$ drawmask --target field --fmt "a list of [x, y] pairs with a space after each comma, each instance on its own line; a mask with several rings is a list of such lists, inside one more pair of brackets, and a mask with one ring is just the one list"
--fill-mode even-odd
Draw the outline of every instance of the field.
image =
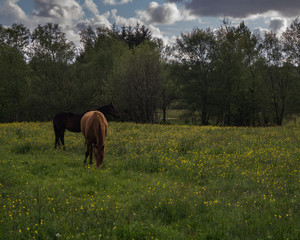
[[168, 126], [110, 122], [106, 150], [106, 159], [100, 169], [95, 170], [95, 166], [83, 166], [85, 148], [83, 136], [79, 133], [67, 132], [65, 137], [66, 151], [53, 149], [54, 135], [51, 123], [37, 123], [22, 123], [0, 124], [0, 239], [177, 239], [300, 239], [299, 188], [300, 128], [295, 126], [262, 128], [206, 127], [172, 125]]

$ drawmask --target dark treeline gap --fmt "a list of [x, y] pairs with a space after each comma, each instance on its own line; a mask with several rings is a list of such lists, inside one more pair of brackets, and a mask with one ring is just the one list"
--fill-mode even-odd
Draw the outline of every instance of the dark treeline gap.
[[121, 120], [141, 123], [156, 122], [158, 109], [163, 112], [161, 117], [165, 120], [166, 110], [170, 108], [186, 109], [186, 114], [197, 124], [205, 125], [209, 124], [245, 126], [256, 126], [272, 124], [282, 125], [284, 118], [300, 113], [300, 19], [295, 19], [282, 35], [267, 32], [262, 36], [254, 35], [242, 21], [239, 26], [232, 26], [226, 22], [216, 30], [195, 28], [192, 32], [183, 33], [178, 37], [175, 46], [165, 46], [161, 39], [154, 38], [148, 28], [140, 25], [119, 27], [114, 25], [110, 28], [100, 28], [94, 29], [90, 27], [80, 31], [82, 49], [78, 50], [73, 42], [67, 40], [59, 25], [50, 23], [38, 26], [32, 32], [21, 24], [13, 24], [9, 27], [3, 27], [0, 23], [0, 122], [25, 121], [49, 121], [57, 112], [68, 111], [80, 113], [113, 101], [121, 115]]

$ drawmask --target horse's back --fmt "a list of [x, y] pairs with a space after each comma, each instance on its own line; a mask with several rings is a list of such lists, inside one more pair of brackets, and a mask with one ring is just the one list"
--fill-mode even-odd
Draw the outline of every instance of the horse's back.
[[69, 112], [62, 112], [55, 115], [55, 117], [53, 119], [54, 128], [59, 129], [57, 130], [62, 130], [66, 129], [73, 132], [80, 132], [80, 121], [83, 115], [84, 114], [77, 114]]
[[86, 139], [89, 138], [95, 140], [99, 134], [106, 136], [107, 132], [107, 129], [108, 125], [106, 119], [102, 113], [98, 111], [91, 111], [84, 114], [84, 115], [81, 120], [81, 130]]

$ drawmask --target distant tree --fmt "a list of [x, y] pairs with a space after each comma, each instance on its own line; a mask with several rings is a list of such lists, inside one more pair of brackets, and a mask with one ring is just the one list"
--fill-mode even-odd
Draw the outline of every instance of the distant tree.
[[24, 100], [28, 93], [28, 83], [29, 69], [21, 53], [17, 49], [10, 46], [6, 45], [0, 43], [0, 107], [0, 121], [19, 121], [23, 119], [22, 114], [22, 107]]
[[88, 28], [82, 30], [79, 34], [80, 36], [81, 42], [83, 45], [85, 50], [91, 48], [91, 49], [95, 47], [95, 43], [97, 39], [97, 35], [95, 31], [93, 30], [91, 26], [86, 27]]
[[57, 24], [49, 23], [43, 26], [39, 25], [32, 33], [32, 41], [33, 59], [37, 58], [39, 60], [46, 61], [54, 63], [61, 63], [66, 64], [70, 63], [74, 61], [75, 53], [75, 46], [73, 42], [69, 42], [66, 38], [66, 34], [62, 32], [61, 27]]
[[163, 113], [163, 120], [162, 120], [165, 125], [166, 121], [166, 116], [167, 110], [174, 101], [174, 100], [178, 99], [178, 88], [176, 82], [174, 74], [172, 74], [175, 67], [172, 61], [170, 60], [172, 56], [172, 47], [168, 46], [165, 46], [161, 40], [158, 44], [160, 50], [161, 60], [162, 75], [161, 76], [161, 92], [160, 109], [162, 109]]
[[39, 25], [32, 33], [32, 53], [30, 63], [30, 65], [34, 72], [32, 87], [33, 91], [32, 98], [39, 101], [39, 115], [44, 119], [52, 118], [55, 113], [64, 109], [66, 109], [71, 99], [75, 97], [70, 89], [70, 85], [72, 85], [71, 80], [68, 76], [69, 65], [74, 62], [75, 56], [75, 46], [73, 42], [68, 42], [65, 35], [62, 31], [58, 24], [49, 23], [43, 26]]
[[290, 65], [285, 62], [285, 58], [282, 43], [275, 33], [266, 33], [265, 38], [263, 44], [262, 53], [265, 59], [265, 67], [263, 72], [263, 76], [265, 81], [267, 91], [268, 91], [269, 103], [273, 113], [274, 120], [276, 124], [281, 125], [284, 117], [286, 113], [287, 102], [292, 81], [292, 78], [290, 72]]
[[158, 108], [161, 100], [162, 82], [162, 69], [159, 51], [146, 42], [134, 48], [134, 54], [130, 51], [125, 54], [119, 59], [119, 63], [114, 70], [114, 73], [112, 77], [112, 94], [118, 97], [117, 101], [123, 112], [123, 118], [141, 123], [150, 122], [154, 122], [155, 118], [155, 112]]
[[300, 74], [300, 18], [296, 18], [286, 30], [283, 34], [283, 43], [284, 51], [287, 55], [287, 61], [292, 64], [292, 65], [297, 67], [299, 74]]
[[28, 93], [28, 79], [29, 69], [25, 61], [25, 60], [30, 38], [30, 31], [21, 24], [12, 24], [12, 27], [4, 27], [0, 24], [0, 96], [0, 113], [0, 121], [19, 121], [24, 117], [22, 114], [22, 107], [25, 98]]
[[289, 64], [289, 68], [292, 79], [290, 90], [290, 95], [288, 99], [288, 103], [287, 104], [288, 108], [287, 110], [289, 114], [300, 114], [300, 97], [299, 93], [300, 89], [300, 18], [296, 18], [291, 24], [282, 35], [283, 46], [287, 64]]
[[94, 30], [91, 27], [86, 30], [81, 31], [81, 40], [84, 44], [84, 48], [80, 58], [78, 58], [75, 65], [76, 67], [76, 75], [75, 77], [79, 83], [81, 91], [78, 93], [78, 97], [86, 100], [81, 104], [86, 104], [85, 108], [97, 107], [101, 104], [114, 101], [114, 97], [111, 92], [112, 84], [110, 81], [110, 77], [124, 52], [129, 51], [125, 42], [119, 38], [117, 34], [114, 30], [106, 28], [98, 28]]
[[[217, 37], [218, 47], [217, 52], [218, 58], [216, 66], [216, 80], [217, 82], [215, 92], [216, 90], [216, 103], [218, 107], [218, 118], [222, 125], [233, 125], [235, 121], [242, 122], [236, 118], [241, 113], [240, 111], [248, 107], [248, 103], [246, 106], [241, 91], [244, 89], [241, 85], [243, 79], [241, 75], [243, 67], [243, 56], [239, 44], [239, 40], [240, 36], [237, 32], [236, 27], [225, 25], [220, 28], [217, 32], [216, 39]], [[237, 103], [241, 103], [243, 100], [243, 108], [240, 108]], [[243, 123], [239, 123], [240, 126]]]
[[144, 25], [140, 26], [140, 25], [138, 22], [135, 27], [129, 26], [122, 26], [122, 29], [120, 35], [121, 39], [123, 39], [128, 45], [130, 49], [132, 49], [137, 46], [146, 41], [148, 41], [148, 42], [152, 40], [152, 35], [150, 30]]
[[260, 110], [260, 98], [261, 94], [260, 89], [260, 77], [258, 73], [257, 63], [259, 58], [258, 44], [258, 40], [250, 31], [242, 21], [238, 27], [230, 26], [226, 21], [224, 26], [220, 27], [216, 34], [216, 38], [218, 43], [216, 69], [215, 67], [216, 79], [215, 99], [214, 101], [218, 110], [218, 119], [221, 119], [222, 125], [254, 125], [259, 122], [258, 117]]
[[30, 30], [26, 28], [23, 24], [19, 24], [15, 23], [10, 27], [4, 28], [1, 24], [0, 27], [0, 44], [2, 41], [2, 43], [14, 48], [18, 50], [23, 54], [27, 53], [28, 49], [28, 46], [30, 42]]
[[214, 67], [216, 43], [213, 32], [209, 29], [203, 30], [196, 28], [190, 33], [181, 34], [181, 37], [177, 39], [176, 50], [177, 48], [177, 58], [187, 67], [186, 76], [182, 81], [183, 90], [185, 93], [185, 98], [191, 109], [195, 111], [197, 110], [201, 112], [201, 121], [202, 125], [208, 125], [209, 113], [208, 115], [209, 107], [210, 90], [212, 83], [212, 75]]

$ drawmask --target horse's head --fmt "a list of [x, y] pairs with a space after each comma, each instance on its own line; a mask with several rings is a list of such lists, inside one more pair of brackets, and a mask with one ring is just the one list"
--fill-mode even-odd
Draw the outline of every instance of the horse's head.
[[119, 118], [120, 116], [120, 114], [116, 109], [113, 103], [110, 103], [108, 106], [108, 114], [109, 114], [115, 117]]
[[105, 149], [104, 145], [100, 146], [95, 146], [95, 151], [96, 165], [97, 170], [101, 165], [105, 157], [105, 151], [104, 147]]
[[109, 115], [119, 118], [120, 116], [119, 112], [116, 109], [113, 103], [110, 103], [110, 104], [97, 108], [97, 110], [101, 112], [105, 115], [109, 114]]

